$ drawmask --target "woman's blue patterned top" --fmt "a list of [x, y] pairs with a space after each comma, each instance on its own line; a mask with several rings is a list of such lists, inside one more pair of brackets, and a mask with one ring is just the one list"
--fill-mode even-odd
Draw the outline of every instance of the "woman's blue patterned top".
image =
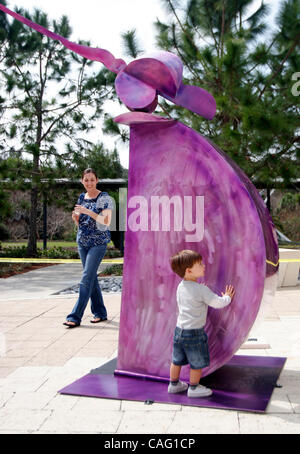
[[[81, 213], [79, 220], [79, 225], [76, 242], [84, 247], [91, 247], [99, 245], [108, 244], [111, 240], [111, 235], [108, 226], [100, 224], [93, 219], [89, 216]], [[89, 199], [85, 199], [85, 193], [81, 194], [78, 199], [77, 204], [84, 206], [88, 209], [98, 214], [100, 214], [103, 210], [108, 209], [113, 209], [113, 201], [107, 192], [100, 192], [96, 198]]]

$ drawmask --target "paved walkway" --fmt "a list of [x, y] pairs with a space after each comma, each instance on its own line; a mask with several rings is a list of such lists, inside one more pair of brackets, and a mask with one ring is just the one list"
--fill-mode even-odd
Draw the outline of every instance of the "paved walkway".
[[[75, 433], [142, 434], [259, 433], [300, 433], [300, 286], [279, 289], [266, 318], [257, 329], [254, 335], [259, 338], [259, 345], [254, 343], [255, 349], [241, 349], [236, 354], [283, 356], [288, 358], [278, 383], [284, 387], [275, 389], [266, 414], [259, 414], [154, 403], [146, 407], [143, 402], [123, 401], [59, 395], [57, 391], [102, 364], [117, 356], [118, 335], [121, 294], [105, 294], [104, 298], [109, 314], [109, 321], [99, 325], [90, 325], [91, 315], [87, 309], [81, 328], [69, 330], [61, 325], [66, 315], [71, 311], [76, 297], [51, 295], [56, 291], [78, 282], [81, 270], [77, 265], [58, 265], [0, 281], [0, 433]], [[268, 349], [260, 348], [263, 344], [270, 345]]]
[[[70, 287], [79, 283], [82, 273], [82, 263], [74, 264], [62, 264], [38, 269], [34, 271], [21, 274], [5, 279], [0, 279], [0, 301], [4, 301], [18, 299], [29, 299], [44, 298], [53, 295], [59, 291]], [[111, 266], [111, 262], [107, 264], [101, 264], [98, 271], [99, 272], [103, 271], [106, 267]]]

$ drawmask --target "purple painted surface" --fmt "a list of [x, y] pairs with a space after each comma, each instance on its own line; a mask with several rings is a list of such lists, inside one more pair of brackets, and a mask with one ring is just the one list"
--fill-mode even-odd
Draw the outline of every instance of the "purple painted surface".
[[[115, 82], [116, 91], [119, 98], [125, 103], [128, 108], [133, 109], [143, 109], [148, 106], [151, 105], [156, 98], [156, 90], [142, 81], [135, 78], [128, 74], [124, 71], [121, 71], [118, 75]], [[151, 111], [154, 111], [156, 106], [155, 105]]]
[[175, 81], [172, 73], [169, 68], [165, 64], [158, 60], [154, 58], [141, 58], [143, 59], [136, 60], [132, 62], [125, 68], [125, 72], [135, 78], [143, 81], [152, 87], [163, 93], [165, 92], [171, 96], [175, 96], [178, 88]]
[[[128, 200], [141, 195], [147, 202], [144, 213], [149, 230], [151, 225], [151, 197], [177, 197], [182, 202], [186, 196], [192, 196], [192, 206], [184, 212], [192, 215], [192, 223], [196, 220], [195, 196], [204, 196], [203, 238], [192, 240], [186, 236], [195, 232], [175, 231], [175, 219], [171, 216], [170, 231], [132, 231], [131, 216], [136, 209], [136, 205], [128, 206], [128, 225], [126, 239], [118, 362], [117, 369], [149, 375], [168, 377], [172, 348], [172, 339], [177, 316], [176, 288], [181, 279], [171, 271], [169, 257], [181, 249], [192, 249], [202, 253], [206, 267], [205, 283], [215, 292], [221, 294], [227, 284], [232, 284], [236, 291], [233, 304], [222, 310], [209, 309], [206, 330], [208, 335], [211, 360], [210, 366], [203, 371], [203, 377], [225, 364], [245, 341], [258, 313], [265, 283], [266, 257], [263, 231], [255, 204], [237, 174], [223, 157], [202, 136], [179, 122], [165, 123], [159, 120], [154, 123], [136, 124], [140, 114], [144, 120], [152, 115], [135, 113], [126, 115], [128, 125], [132, 114], [129, 174]], [[183, 378], [188, 379], [189, 369], [187, 365], [182, 372]], [[200, 231], [203, 218], [196, 221]], [[160, 221], [159, 228], [164, 230]]]
[[149, 115], [148, 113], [140, 112], [137, 112], [133, 113], [128, 113], [122, 114], [114, 119], [115, 122], [124, 124], [125, 125], [130, 126], [140, 124], [151, 124], [155, 123], [162, 124], [175, 124], [176, 120], [170, 118], [166, 118], [158, 115]]
[[186, 393], [172, 394], [167, 393], [167, 383], [138, 378], [116, 376], [111, 374], [88, 374], [58, 392], [62, 394], [76, 395], [111, 399], [141, 401], [151, 400], [155, 402], [224, 409], [232, 409], [245, 411], [264, 412], [270, 399], [277, 380], [287, 358], [266, 357], [234, 356], [231, 361], [220, 369], [203, 380], [203, 384], [213, 389], [213, 395], [208, 398], [188, 398]]
[[237, 174], [245, 186], [252, 198], [256, 206], [262, 226], [264, 234], [264, 238], [266, 250], [266, 258], [270, 263], [266, 263], [266, 276], [268, 277], [273, 275], [279, 271], [279, 252], [277, 235], [274, 224], [267, 207], [258, 191], [247, 176], [231, 158], [222, 150], [210, 141], [208, 140], [218, 152], [231, 166]]
[[[168, 377], [174, 327], [176, 323], [177, 309], [175, 294], [179, 279], [170, 269], [169, 257], [181, 249], [194, 249], [203, 255], [206, 266], [206, 284], [217, 293], [224, 291], [226, 284], [232, 284], [236, 291], [233, 304], [219, 311], [210, 308], [206, 328], [209, 339], [211, 366], [204, 371], [204, 376], [219, 368], [229, 360], [246, 338], [256, 318], [262, 301], [269, 298], [275, 292], [278, 267], [278, 248], [276, 234], [272, 220], [258, 193], [250, 181], [232, 160], [223, 152], [196, 132], [176, 121], [139, 112], [120, 116], [117, 120], [131, 127], [129, 182], [128, 200], [132, 203], [135, 197], [142, 197], [146, 205], [140, 215], [148, 226], [146, 230], [134, 230], [133, 213], [129, 211], [137, 206], [128, 206], [128, 228], [126, 240], [119, 348], [118, 369], [129, 372]], [[117, 93], [130, 109], [150, 112], [155, 109], [158, 94], [209, 119], [213, 118], [216, 110], [214, 97], [199, 87], [186, 86], [182, 84], [182, 63], [178, 57], [167, 52], [159, 52], [134, 61], [127, 66], [123, 60], [117, 59], [108, 51], [79, 45], [32, 22], [0, 4], [0, 9], [39, 32], [59, 41], [66, 47], [88, 59], [102, 62], [107, 68], [118, 74], [116, 81]], [[161, 224], [159, 214], [153, 215], [151, 204], [151, 196], [173, 198], [177, 205], [169, 227]], [[204, 198], [204, 217], [198, 220], [196, 204], [197, 197]], [[183, 209], [184, 220], [177, 207], [189, 197], [193, 203]], [[187, 378], [189, 372], [186, 366], [182, 375]], [[193, 224], [198, 234], [197, 239], [191, 229]], [[157, 231], [151, 225], [151, 219], [155, 225], [158, 220]], [[184, 229], [177, 228], [184, 221]], [[266, 267], [266, 259], [273, 262]]]
[[171, 101], [175, 104], [188, 109], [210, 120], [215, 116], [216, 110], [216, 102], [213, 96], [205, 90], [199, 87], [195, 86], [190, 86], [181, 84], [177, 93], [175, 97], [168, 96], [167, 94], [163, 94], [163, 96]]
[[[116, 90], [119, 97], [129, 109], [144, 109], [147, 107], [150, 112], [149, 106], [157, 96], [157, 92], [162, 93], [166, 93], [170, 96], [175, 96], [180, 85], [182, 77], [182, 65], [180, 59], [176, 56], [168, 52], [158, 52], [151, 57], [138, 59], [130, 63], [118, 76], [116, 80]], [[156, 105], [153, 105], [151, 112], [155, 110]]]
[[[182, 81], [183, 71], [183, 65], [181, 59], [176, 55], [172, 53], [165, 51], [157, 51], [146, 55], [142, 58], [149, 58], [157, 60], [161, 62], [166, 65], [170, 72], [174, 81], [176, 88], [176, 92], [180, 86]], [[158, 76], [159, 79], [159, 73]]]

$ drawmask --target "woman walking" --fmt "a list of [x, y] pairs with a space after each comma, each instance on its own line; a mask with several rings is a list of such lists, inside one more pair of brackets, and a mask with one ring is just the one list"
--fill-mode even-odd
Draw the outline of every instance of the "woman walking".
[[83, 273], [80, 285], [78, 299], [71, 313], [67, 316], [67, 320], [63, 323], [70, 328], [74, 328], [80, 325], [85, 309], [90, 297], [91, 299], [91, 308], [94, 318], [90, 323], [98, 323], [107, 320], [107, 314], [98, 280], [97, 274], [98, 268], [106, 252], [107, 246], [111, 239], [109, 228], [111, 221], [113, 202], [107, 192], [102, 192], [97, 189], [98, 178], [94, 170], [90, 168], [84, 171], [82, 177], [81, 181], [86, 191], [80, 195], [78, 201], [72, 214], [72, 219], [78, 226], [77, 240], [79, 253], [83, 268]]

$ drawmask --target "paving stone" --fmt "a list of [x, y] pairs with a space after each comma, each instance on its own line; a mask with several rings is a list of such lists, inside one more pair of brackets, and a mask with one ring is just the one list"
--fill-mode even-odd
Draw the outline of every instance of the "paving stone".
[[[288, 389], [287, 392], [287, 396], [290, 402], [294, 413], [299, 414], [300, 414], [300, 395], [299, 384], [298, 387], [293, 388], [295, 389]], [[299, 434], [300, 432], [300, 427], [299, 429]]]
[[168, 433], [168, 429], [171, 425], [175, 417], [176, 411], [127, 411], [123, 413], [123, 416], [117, 432], [119, 434], [163, 434]]
[[50, 370], [50, 367], [28, 367], [24, 366], [17, 369], [7, 377], [9, 381], [10, 380], [27, 379], [27, 378], [32, 379], [37, 379], [46, 377]]
[[[57, 394], [51, 398], [47, 403], [45, 407], [44, 408], [45, 410], [58, 411], [68, 411], [73, 409], [73, 408], [76, 404], [81, 398], [78, 396], [68, 396], [55, 393]], [[43, 394], [46, 392], [44, 391], [41, 393]], [[49, 392], [47, 392], [47, 395], [49, 395]]]
[[5, 409], [11, 411], [16, 410], [14, 411], [25, 410], [43, 410], [46, 406], [52, 399], [51, 395], [48, 393], [24, 392], [17, 391], [7, 403], [5, 406]]
[[72, 410], [70, 411], [53, 411], [50, 416], [44, 422], [40, 428], [43, 431], [58, 431], [62, 433], [72, 433], [93, 432], [100, 433], [104, 432], [111, 433], [116, 433], [122, 417], [122, 413], [119, 411], [108, 411], [96, 413], [91, 412], [83, 413], [78, 413]]
[[300, 414], [280, 414], [264, 415], [245, 413], [239, 413], [239, 417], [240, 431], [241, 434], [300, 434]]
[[33, 433], [37, 434], [56, 433], [152, 433], [260, 433], [299, 433], [300, 403], [299, 381], [300, 377], [300, 320], [300, 287], [294, 290], [281, 289], [277, 293], [267, 317], [258, 327], [256, 333], [272, 348], [264, 349], [239, 350], [238, 355], [283, 356], [289, 358], [278, 381], [283, 387], [274, 391], [266, 413], [262, 415], [206, 408], [154, 403], [146, 407], [143, 402], [124, 401], [60, 395], [58, 391], [86, 374], [117, 356], [121, 295], [104, 295], [109, 315], [109, 321], [98, 325], [90, 325], [91, 316], [89, 307], [78, 330], [68, 330], [61, 324], [76, 302], [76, 297], [43, 297], [11, 299], [9, 306], [6, 301], [0, 301], [0, 332], [5, 340], [6, 356], [0, 359], [0, 433]]
[[215, 409], [199, 408], [197, 413], [188, 411], [180, 412], [176, 412], [174, 419], [168, 429], [167, 433], [174, 434], [239, 434], [239, 426], [237, 412], [233, 411], [226, 411]]
[[11, 399], [14, 395], [14, 392], [1, 392], [1, 387], [0, 389], [0, 408], [3, 408]]
[[[76, 402], [72, 409], [75, 412], [79, 414], [83, 413], [94, 412], [96, 413], [105, 412], [108, 410], [113, 411], [119, 411], [121, 408], [121, 401], [113, 399], [106, 399], [87, 397], [80, 397]], [[69, 397], [68, 395], [64, 397]]]
[[21, 433], [38, 430], [43, 423], [50, 417], [51, 413], [50, 411], [38, 410], [33, 410], [19, 409], [17, 412], [15, 409], [11, 410], [6, 410], [5, 407], [2, 409], [0, 409], [0, 431], [17, 431]]
[[121, 403], [121, 410], [124, 411], [175, 411], [179, 411], [183, 410], [181, 405], [173, 404], [167, 404], [155, 402], [154, 403], [150, 405], [146, 405], [145, 402], [123, 400]]
[[[15, 367], [14, 366], [10, 367], [1, 367], [1, 363], [0, 366], [0, 381], [4, 378], [5, 378], [11, 374], [15, 369]], [[0, 386], [1, 388], [1, 384], [0, 382]]]
[[272, 396], [267, 408], [266, 413], [269, 414], [289, 413], [293, 413], [294, 412], [293, 407], [290, 400], [286, 390], [283, 388], [277, 389], [277, 388], [273, 390]]
[[2, 392], [25, 392], [23, 393], [33, 392], [37, 391], [43, 384], [46, 380], [43, 378], [35, 379], [27, 378], [16, 380], [11, 380], [7, 377], [1, 388]]

